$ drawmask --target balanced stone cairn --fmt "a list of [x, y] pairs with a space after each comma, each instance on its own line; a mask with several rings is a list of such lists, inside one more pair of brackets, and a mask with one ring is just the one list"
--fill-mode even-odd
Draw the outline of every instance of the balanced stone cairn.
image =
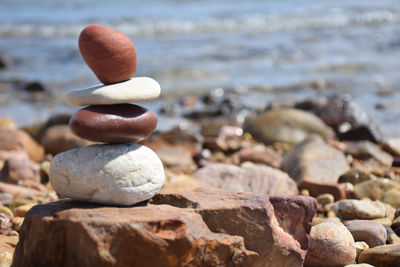
[[89, 140], [107, 144], [97, 144], [64, 152], [55, 156], [50, 166], [50, 181], [55, 191], [62, 197], [66, 197], [78, 200], [113, 205], [131, 205], [149, 199], [157, 193], [164, 183], [165, 177], [162, 162], [150, 148], [134, 143], [142, 140], [151, 134], [157, 125], [157, 117], [153, 112], [138, 105], [129, 104], [135, 102], [152, 101], [160, 95], [160, 86], [155, 80], [145, 77], [132, 78], [136, 72], [136, 49], [131, 40], [123, 34], [112, 29], [98, 25], [89, 25], [81, 33], [79, 39], [79, 48], [84, 60], [103, 84], [93, 87], [72, 92], [67, 97], [68, 103], [75, 106], [88, 106], [74, 113], [70, 121], [70, 128], [76, 135]]

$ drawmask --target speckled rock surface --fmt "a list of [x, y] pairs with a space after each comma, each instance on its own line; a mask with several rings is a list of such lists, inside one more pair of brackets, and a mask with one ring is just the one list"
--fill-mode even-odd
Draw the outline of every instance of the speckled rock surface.
[[59, 154], [53, 159], [50, 169], [50, 181], [55, 190], [62, 196], [78, 200], [114, 205], [131, 205], [145, 200], [150, 198], [157, 193], [163, 184], [165, 178], [162, 163], [156, 154], [150, 148], [136, 144], [120, 144], [116, 145], [94, 145], [82, 148], [75, 149]]

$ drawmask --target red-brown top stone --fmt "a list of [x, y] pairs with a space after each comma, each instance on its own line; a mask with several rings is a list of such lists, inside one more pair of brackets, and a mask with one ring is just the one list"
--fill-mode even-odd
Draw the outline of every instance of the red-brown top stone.
[[136, 50], [134, 44], [127, 36], [120, 32], [114, 30], [110, 28], [99, 25], [89, 25], [81, 33], [79, 39], [79, 48], [82, 56], [86, 63], [92, 70], [100, 81], [105, 84], [115, 83], [127, 80], [134, 76], [136, 72]]

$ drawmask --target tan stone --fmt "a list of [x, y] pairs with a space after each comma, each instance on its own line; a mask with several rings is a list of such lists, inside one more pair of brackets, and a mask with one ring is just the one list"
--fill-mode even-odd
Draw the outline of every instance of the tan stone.
[[354, 263], [356, 258], [356, 249], [353, 237], [346, 227], [339, 223], [325, 222], [312, 227], [310, 235], [310, 246], [306, 255], [305, 266], [342, 266]]
[[384, 245], [371, 248], [362, 252], [359, 258], [359, 263], [368, 263], [375, 266], [384, 267], [391, 267], [398, 266], [400, 262], [400, 244], [392, 244], [390, 245]]

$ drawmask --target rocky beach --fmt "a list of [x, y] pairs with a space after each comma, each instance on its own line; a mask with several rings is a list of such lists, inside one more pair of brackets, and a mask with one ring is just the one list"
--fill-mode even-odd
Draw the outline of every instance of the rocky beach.
[[[1, 161], [0, 184], [1, 248], [0, 263], [5, 266], [271, 266], [400, 266], [400, 143], [398, 139], [382, 137], [372, 121], [366, 122], [367, 115], [346, 96], [316, 101], [311, 99], [291, 105], [270, 105], [247, 116], [243, 123], [236, 118], [241, 109], [217, 115], [215, 114], [227, 99], [223, 97], [212, 98], [208, 95], [201, 98], [181, 98], [179, 102], [191, 115], [190, 123], [182, 123], [168, 131], [158, 131], [138, 143], [153, 150], [162, 161], [166, 180], [159, 193], [145, 197], [146, 201], [126, 207], [116, 206], [113, 201], [93, 198], [94, 203], [63, 199], [49, 182], [50, 166], [64, 167], [65, 171], [58, 180], [68, 174], [80, 184], [71, 187], [65, 185], [58, 190], [80, 200], [81, 196], [70, 194], [77, 191], [88, 192], [87, 185], [104, 189], [100, 176], [90, 172], [91, 161], [101, 160], [103, 152], [114, 158], [105, 147], [118, 145], [99, 145], [76, 135], [73, 127], [69, 128], [70, 114], [58, 115], [39, 125], [18, 129], [13, 121], [3, 118], [0, 122], [0, 156]], [[121, 179], [124, 170], [113, 167], [120, 163], [104, 158], [102, 172], [115, 174]], [[75, 153], [67, 163], [53, 162], [66, 153]], [[206, 108], [200, 112], [195, 105], [195, 101], [202, 101]], [[86, 147], [93, 150], [80, 156], [77, 151]], [[140, 159], [131, 158], [133, 168], [139, 165]], [[117, 156], [120, 161], [126, 160], [125, 156]], [[105, 132], [95, 135], [100, 139]], [[78, 120], [75, 114], [71, 121]]]
[[[241, 266], [245, 267], [400, 266], [400, 158], [398, 68], [400, 11], [392, 0], [359, 2], [341, 0], [335, 4], [305, 0], [301, 9], [290, 0], [285, 4], [272, 1], [232, 5], [230, 0], [202, 3], [151, 0], [135, 8], [124, 0], [117, 0], [114, 13], [109, 3], [42, 3], [41, 9], [49, 15], [43, 20], [37, 7], [24, 0], [22, 4], [7, 4], [5, 11], [0, 11], [0, 62], [0, 267], [39, 266]], [[30, 7], [31, 12], [15, 12], [21, 6]], [[178, 15], [172, 7], [178, 4], [182, 7]], [[71, 10], [69, 19], [62, 14]]]

